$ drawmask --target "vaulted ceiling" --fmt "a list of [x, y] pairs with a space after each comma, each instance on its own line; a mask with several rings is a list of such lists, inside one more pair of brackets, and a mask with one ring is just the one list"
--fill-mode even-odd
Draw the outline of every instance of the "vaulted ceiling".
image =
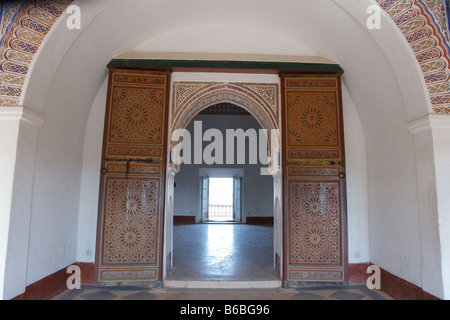
[[[416, 1], [404, 0], [377, 0], [378, 5], [384, 10], [384, 14], [390, 17], [392, 23], [396, 25], [410, 46], [422, 71], [425, 83], [428, 89], [429, 97], [434, 112], [440, 114], [450, 114], [450, 89], [449, 30], [447, 18], [447, 6], [444, 0], [420, 0]], [[44, 0], [22, 1], [1, 3], [1, 12], [0, 29], [1, 35], [0, 106], [15, 106], [20, 105], [27, 76], [32, 68], [33, 59], [53, 26], [61, 16], [70, 14], [64, 11], [72, 4], [71, 0]]]

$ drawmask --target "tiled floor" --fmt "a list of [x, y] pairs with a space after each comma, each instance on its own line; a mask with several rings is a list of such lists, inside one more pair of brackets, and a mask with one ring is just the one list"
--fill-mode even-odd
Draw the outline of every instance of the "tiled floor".
[[[53, 298], [57, 300], [370, 300], [391, 299], [381, 291], [373, 291], [364, 286], [339, 286], [296, 288], [281, 288], [281, 282], [274, 271], [273, 262], [273, 228], [269, 226], [258, 226], [242, 224], [198, 224], [194, 225], [174, 225], [173, 266], [167, 277], [171, 285], [167, 285], [161, 289], [154, 289], [138, 287], [110, 287], [84, 286], [79, 290], [68, 290]], [[209, 289], [202, 289], [195, 287], [200, 282], [210, 285]], [[190, 288], [183, 287], [183, 282], [190, 283]], [[262, 283], [269, 283], [269, 288], [262, 288]], [[223, 287], [229, 284], [234, 285], [233, 289]], [[236, 283], [244, 284], [245, 289], [238, 285], [236, 290]], [[176, 283], [181, 284], [181, 288], [177, 287]], [[278, 281], [280, 285], [273, 286]]]
[[375, 290], [370, 290], [365, 286], [320, 287], [310, 288], [301, 288], [255, 289], [253, 290], [245, 289], [162, 289], [122, 288], [115, 287], [110, 288], [91, 286], [83, 286], [78, 290], [68, 290], [55, 297], [54, 300], [230, 300], [257, 300], [261, 301], [274, 300], [390, 300], [392, 299], [381, 291]]

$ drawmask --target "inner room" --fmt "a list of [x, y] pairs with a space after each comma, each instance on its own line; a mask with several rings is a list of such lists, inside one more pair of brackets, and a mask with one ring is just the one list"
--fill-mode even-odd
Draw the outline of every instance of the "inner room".
[[[258, 133], [262, 128], [256, 119], [244, 109], [229, 103], [219, 103], [203, 110], [192, 119], [186, 129], [191, 139], [191, 151], [184, 145], [180, 153], [183, 158], [179, 171], [175, 176], [173, 226], [173, 249], [172, 266], [167, 275], [167, 280], [280, 280], [275, 269], [273, 220], [274, 216], [274, 189], [273, 177], [264, 173], [261, 169], [267, 167], [267, 142], [263, 135], [258, 135], [259, 143], [252, 139], [251, 132]], [[245, 148], [235, 139], [232, 152], [227, 140], [227, 129], [236, 132], [241, 129], [245, 134]], [[200, 131], [202, 132], [202, 158], [200, 162], [195, 154], [196, 150], [195, 142]], [[212, 137], [207, 133], [215, 129], [216, 136]], [[255, 150], [260, 156], [254, 161]], [[259, 150], [253, 149], [255, 142]]]

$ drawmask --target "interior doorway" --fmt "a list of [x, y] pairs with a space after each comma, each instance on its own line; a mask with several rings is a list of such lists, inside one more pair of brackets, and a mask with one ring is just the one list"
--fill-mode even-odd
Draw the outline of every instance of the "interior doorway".
[[[273, 226], [271, 265], [285, 284], [300, 285], [304, 283], [323, 282], [344, 283], [348, 281], [348, 268], [345, 162], [340, 72], [318, 74], [300, 73], [275, 75], [274, 83], [230, 82], [230, 75], [221, 80], [204, 82], [174, 81], [167, 72], [140, 70], [115, 69], [110, 71], [111, 79], [109, 83], [102, 160], [99, 207], [98, 246], [96, 261], [96, 283], [145, 283], [164, 282], [174, 260], [174, 216], [178, 216], [175, 193], [183, 184], [178, 178], [187, 171], [172, 160], [180, 158], [172, 153], [179, 140], [172, 135], [184, 131], [196, 116], [209, 107], [224, 103], [232, 106], [218, 109], [232, 110], [232, 120], [221, 120], [217, 125], [233, 123], [245, 118], [253, 119], [267, 136], [268, 147], [262, 151], [269, 161], [245, 168], [241, 219], [244, 226], [251, 217], [255, 222], [256, 214], [269, 210]], [[185, 181], [187, 188], [181, 207], [186, 217], [195, 219], [193, 225], [203, 225], [199, 201], [199, 170], [193, 170]], [[193, 141], [199, 142], [194, 149], [194, 165], [211, 165], [201, 161], [205, 143], [209, 162], [224, 156], [220, 151], [220, 136], [212, 127], [204, 136], [200, 126], [198, 140], [194, 131]], [[255, 180], [250, 184], [247, 173], [253, 169], [259, 173], [253, 176], [270, 180], [270, 195], [262, 195], [263, 183]], [[252, 194], [258, 200], [253, 202], [258, 208], [250, 211], [246, 203]], [[138, 210], [129, 211], [132, 202], [139, 203]], [[257, 151], [249, 152], [244, 155], [262, 155]], [[169, 91], [173, 94], [168, 104]], [[250, 137], [243, 131], [245, 139]], [[247, 190], [245, 184], [253, 186]]]
[[[273, 225], [274, 207], [273, 190], [274, 184], [272, 175], [261, 175], [261, 167], [265, 166], [259, 162], [252, 164], [247, 161], [242, 164], [215, 163], [207, 165], [203, 163], [182, 163], [174, 178], [176, 183], [174, 194], [174, 211], [172, 267], [168, 270], [166, 280], [171, 281], [183, 280], [202, 281], [281, 281], [275, 267], [274, 250], [274, 229]], [[242, 129], [244, 132], [248, 130], [258, 130], [262, 127], [250, 113], [232, 115], [221, 112], [212, 114], [207, 110], [195, 116], [187, 126], [187, 131], [193, 132], [200, 121], [203, 131], [216, 130], [224, 133], [228, 130]], [[263, 224], [247, 223], [247, 217], [257, 219], [262, 216], [270, 219]], [[186, 215], [196, 216], [195, 223], [177, 222]], [[245, 159], [249, 158], [249, 140], [245, 152]], [[209, 141], [202, 146], [205, 151], [210, 144]], [[222, 155], [226, 158], [226, 152]]]

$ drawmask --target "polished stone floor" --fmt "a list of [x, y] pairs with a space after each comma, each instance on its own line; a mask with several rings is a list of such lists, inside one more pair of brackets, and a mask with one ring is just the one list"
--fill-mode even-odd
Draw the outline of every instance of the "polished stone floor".
[[260, 301], [279, 300], [388, 300], [392, 300], [388, 295], [378, 290], [370, 290], [365, 286], [335, 286], [307, 288], [298, 288], [256, 289], [178, 289], [174, 288], [150, 289], [127, 287], [107, 287], [83, 286], [78, 290], [68, 290], [56, 296], [53, 300], [226, 300], [230, 301], [237, 300], [256, 300]]
[[231, 224], [227, 223], [204, 223], [206, 224], [174, 225], [173, 262], [172, 268], [167, 276], [167, 280], [271, 280], [279, 279], [274, 269], [273, 227], [264, 225]]
[[[167, 277], [164, 288], [120, 287], [102, 287], [84, 284], [80, 290], [68, 290], [56, 296], [53, 300], [391, 300], [389, 296], [378, 290], [370, 290], [365, 286], [336, 286], [301, 288], [281, 288], [281, 282], [273, 269], [273, 228], [269, 226], [262, 226], [239, 224], [210, 223], [212, 224], [182, 225], [174, 225], [173, 267]], [[195, 284], [201, 283], [208, 288], [184, 286], [186, 283]], [[222, 285], [238, 283], [236, 287], [230, 288]], [[270, 287], [261, 287], [263, 283], [268, 283]], [[175, 286], [180, 283], [180, 287]]]

